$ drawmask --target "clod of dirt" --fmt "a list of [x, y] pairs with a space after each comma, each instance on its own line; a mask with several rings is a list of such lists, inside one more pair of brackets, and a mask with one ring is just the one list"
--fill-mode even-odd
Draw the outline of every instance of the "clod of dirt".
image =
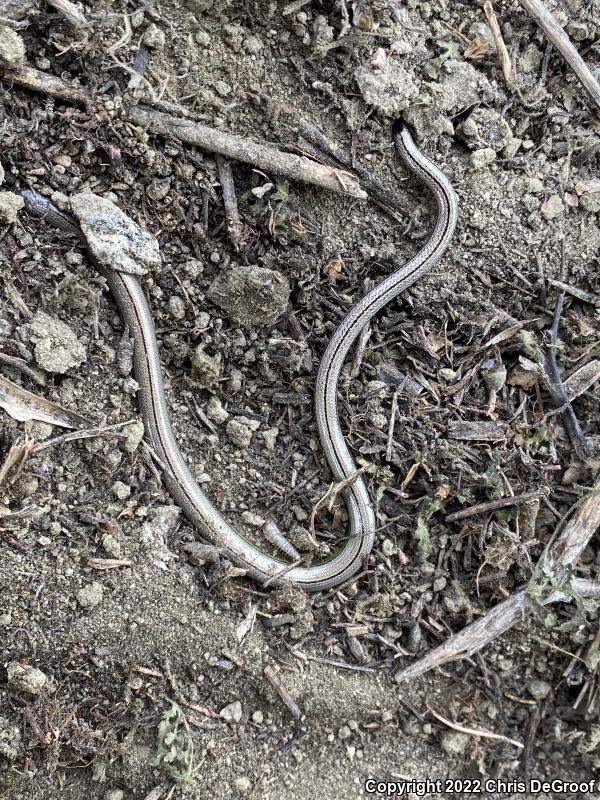
[[123, 431], [124, 435], [123, 439], [120, 440], [120, 448], [126, 452], [131, 453], [136, 451], [143, 438], [145, 431], [142, 420], [137, 420], [131, 424], [126, 426]]
[[237, 447], [244, 449], [248, 447], [252, 440], [253, 433], [250, 427], [243, 422], [237, 419], [234, 419], [229, 421], [226, 428], [228, 436], [232, 443]]
[[71, 206], [80, 223], [91, 251], [99, 263], [119, 271], [137, 275], [144, 275], [150, 269], [160, 266], [162, 262], [157, 239], [147, 231], [140, 227], [110, 201], [87, 191], [71, 197]]
[[161, 569], [167, 569], [167, 563], [174, 560], [176, 556], [167, 548], [167, 539], [175, 530], [179, 522], [180, 509], [175, 506], [164, 506], [153, 510], [153, 518], [142, 526], [140, 541], [148, 551], [155, 565]]
[[234, 783], [235, 787], [239, 793], [243, 795], [250, 791], [252, 785], [250, 780], [245, 776], [241, 776], [236, 779]]
[[389, 117], [396, 117], [411, 105], [412, 101], [418, 96], [419, 90], [408, 71], [399, 62], [387, 60], [383, 66], [361, 66], [355, 72], [355, 78], [361, 93], [366, 102], [372, 105], [382, 114]]
[[445, 731], [440, 738], [440, 744], [442, 749], [449, 755], [459, 755], [464, 752], [469, 742], [469, 737], [467, 734], [456, 731]]
[[196, 384], [202, 388], [207, 388], [215, 384], [220, 376], [221, 366], [219, 362], [204, 352], [203, 345], [199, 345], [194, 352], [191, 359], [192, 363], [192, 376]]
[[554, 219], [564, 213], [565, 207], [559, 195], [552, 195], [542, 204], [541, 211], [542, 216], [548, 221]]
[[469, 116], [456, 128], [456, 133], [460, 136], [470, 149], [475, 150], [483, 148], [491, 148], [496, 152], [500, 151], [512, 140], [512, 132], [508, 124], [496, 110], [480, 107], [473, 110]]
[[45, 673], [34, 667], [14, 661], [8, 664], [7, 669], [8, 683], [11, 688], [33, 695], [38, 695], [46, 685], [48, 678]]
[[104, 589], [103, 585], [97, 581], [93, 581], [80, 589], [77, 593], [77, 601], [81, 607], [90, 610], [95, 608], [102, 602]]
[[22, 749], [22, 738], [20, 730], [18, 726], [12, 723], [5, 717], [0, 717], [0, 757], [5, 759], [11, 762], [16, 760], [20, 757]]
[[16, 69], [24, 65], [26, 53], [24, 42], [17, 32], [6, 26], [0, 27], [0, 67], [7, 69]]
[[470, 163], [474, 169], [481, 169], [496, 161], [496, 151], [490, 147], [485, 147], [472, 152], [469, 159]]
[[35, 344], [35, 358], [38, 365], [49, 373], [65, 374], [69, 369], [79, 366], [87, 359], [86, 348], [79, 340], [72, 329], [62, 321], [51, 316], [43, 311], [37, 311], [33, 319], [28, 325], [31, 338]]
[[14, 224], [18, 218], [18, 212], [23, 208], [24, 204], [23, 198], [11, 192], [0, 192], [0, 222], [8, 224]]
[[220, 274], [211, 284], [207, 293], [209, 298], [222, 309], [232, 321], [248, 326], [273, 324], [284, 312], [288, 305], [290, 293], [290, 285], [286, 276], [275, 270], [253, 266], [246, 266]]
[[206, 411], [208, 418], [218, 424], [224, 423], [229, 418], [229, 414], [223, 406], [219, 398], [213, 395], [209, 400], [207, 404]]
[[160, 49], [164, 47], [166, 37], [165, 32], [158, 28], [156, 24], [152, 23], [145, 32], [143, 38], [143, 43], [150, 49]]

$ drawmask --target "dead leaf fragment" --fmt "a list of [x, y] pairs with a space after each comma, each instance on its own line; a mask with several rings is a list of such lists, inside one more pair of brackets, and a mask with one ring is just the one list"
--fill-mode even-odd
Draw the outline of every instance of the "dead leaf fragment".
[[0, 375], [0, 405], [10, 416], [19, 421], [36, 420], [62, 427], [70, 428], [87, 427], [93, 424], [90, 420], [66, 409], [57, 404], [26, 390]]

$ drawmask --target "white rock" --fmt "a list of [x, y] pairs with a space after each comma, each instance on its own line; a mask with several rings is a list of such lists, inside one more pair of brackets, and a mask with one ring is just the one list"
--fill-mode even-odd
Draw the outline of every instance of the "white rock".
[[220, 716], [226, 721], [232, 723], [239, 723], [241, 720], [243, 711], [241, 702], [237, 699], [220, 710]]

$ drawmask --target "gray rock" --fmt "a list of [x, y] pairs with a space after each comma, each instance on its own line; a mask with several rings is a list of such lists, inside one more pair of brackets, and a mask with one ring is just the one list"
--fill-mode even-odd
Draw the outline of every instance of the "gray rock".
[[552, 686], [548, 683], [544, 681], [536, 679], [531, 679], [527, 685], [527, 689], [530, 695], [536, 700], [543, 700], [552, 692]]
[[8, 683], [11, 688], [32, 695], [38, 695], [45, 686], [48, 680], [47, 676], [40, 670], [34, 667], [14, 661], [8, 664], [7, 669]]
[[115, 205], [111, 201], [87, 191], [71, 197], [71, 206], [81, 225], [91, 251], [100, 263], [118, 271], [139, 275], [146, 274], [148, 268], [158, 267], [161, 263], [158, 241], [153, 235], [141, 228]]
[[15, 69], [24, 66], [26, 53], [24, 42], [20, 36], [11, 28], [7, 26], [0, 26], [0, 67], [7, 69]]
[[102, 584], [96, 581], [94, 581], [82, 587], [77, 593], [77, 601], [81, 607], [90, 610], [95, 608], [102, 602], [104, 589]]
[[228, 317], [235, 322], [248, 326], [273, 324], [286, 310], [290, 294], [290, 285], [286, 276], [274, 270], [253, 266], [248, 266], [230, 270], [219, 275], [209, 287], [208, 296], [215, 304], [222, 308]]
[[[18, 212], [24, 207], [24, 201], [22, 197], [11, 192], [6, 192], [2, 191], [0, 194], [0, 222], [8, 224], [14, 224], [18, 218]], [[2, 179], [4, 174], [2, 171]]]
[[35, 345], [35, 358], [38, 365], [48, 372], [62, 374], [84, 362], [87, 357], [86, 348], [79, 340], [71, 328], [63, 322], [42, 311], [38, 311], [28, 326], [31, 338]]

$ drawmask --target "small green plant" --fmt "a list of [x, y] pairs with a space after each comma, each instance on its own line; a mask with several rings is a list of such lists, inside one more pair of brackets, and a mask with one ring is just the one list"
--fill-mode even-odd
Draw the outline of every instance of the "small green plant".
[[178, 704], [169, 699], [170, 707], [164, 711], [158, 727], [158, 753], [153, 765], [162, 767], [179, 787], [185, 790], [191, 786], [193, 779], [193, 743], [188, 723], [185, 714]]
[[258, 188], [251, 192], [246, 193], [242, 198], [249, 203], [249, 213], [256, 218], [266, 217], [269, 232], [273, 239], [285, 245], [289, 237], [291, 218], [288, 201], [289, 197], [289, 184], [285, 181], [275, 186], [266, 183], [259, 193]]
[[431, 543], [429, 527], [429, 521], [434, 514], [442, 507], [442, 501], [437, 498], [432, 498], [425, 496], [419, 503], [419, 509], [415, 528], [413, 534], [417, 542], [420, 557], [422, 562], [426, 562], [431, 552], [432, 547]]

